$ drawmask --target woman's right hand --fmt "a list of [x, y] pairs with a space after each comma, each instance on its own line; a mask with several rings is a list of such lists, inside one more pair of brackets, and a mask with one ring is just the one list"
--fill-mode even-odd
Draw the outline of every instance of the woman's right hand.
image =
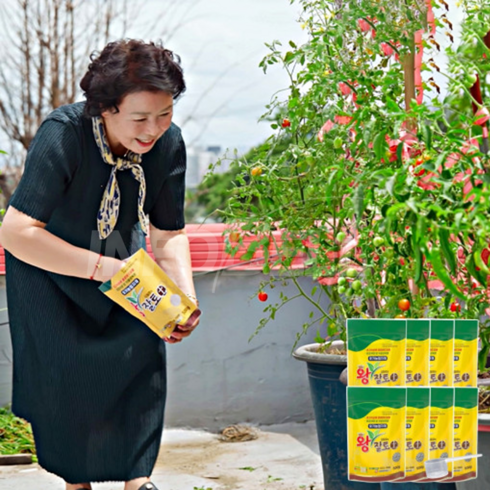
[[97, 267], [94, 275], [94, 281], [105, 282], [111, 279], [126, 263], [125, 261], [110, 257], [102, 256], [99, 263], [101, 267]]

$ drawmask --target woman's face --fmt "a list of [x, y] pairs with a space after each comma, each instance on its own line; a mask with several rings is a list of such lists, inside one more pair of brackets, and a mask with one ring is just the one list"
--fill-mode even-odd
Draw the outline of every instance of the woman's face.
[[173, 98], [171, 94], [161, 91], [156, 92], [142, 91], [126, 95], [118, 106], [119, 112], [105, 111], [101, 114], [104, 119], [106, 132], [109, 144], [113, 153], [117, 155], [123, 155], [128, 150], [141, 154], [147, 153], [170, 126], [173, 112]]

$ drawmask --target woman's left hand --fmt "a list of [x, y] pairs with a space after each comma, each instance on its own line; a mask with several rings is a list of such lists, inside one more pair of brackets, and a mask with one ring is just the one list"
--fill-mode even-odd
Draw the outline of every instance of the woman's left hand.
[[192, 324], [188, 325], [178, 325], [169, 337], [164, 339], [165, 342], [172, 344], [181, 342], [184, 338], [188, 337], [198, 325], [200, 321], [200, 317], [198, 317]]

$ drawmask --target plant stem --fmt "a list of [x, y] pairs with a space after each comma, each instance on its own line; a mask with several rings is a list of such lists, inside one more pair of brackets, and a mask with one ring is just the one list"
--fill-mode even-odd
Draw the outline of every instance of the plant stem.
[[325, 317], [331, 320], [332, 320], [332, 317], [316, 302], [308, 295], [306, 294], [295, 277], [291, 275], [291, 278], [302, 296], [315, 306], [324, 316]]

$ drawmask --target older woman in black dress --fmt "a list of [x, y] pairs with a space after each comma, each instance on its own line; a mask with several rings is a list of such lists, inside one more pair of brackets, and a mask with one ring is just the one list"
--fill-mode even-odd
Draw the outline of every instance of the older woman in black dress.
[[[150, 480], [161, 440], [166, 390], [165, 344], [157, 335], [101, 293], [97, 287], [121, 268], [124, 260], [141, 246], [143, 233], [148, 232], [157, 262], [189, 297], [196, 302], [183, 212], [186, 162], [185, 147], [179, 128], [172, 123], [174, 100], [186, 89], [181, 68], [173, 54], [159, 45], [132, 40], [109, 43], [93, 60], [81, 83], [87, 101], [58, 108], [45, 119], [29, 149], [22, 179], [9, 204], [0, 233], [0, 241], [6, 250], [7, 292], [14, 357], [13, 412], [31, 422], [40, 465], [66, 480], [66, 490], [90, 489], [90, 482], [125, 481], [125, 490], [156, 489]], [[178, 328], [167, 343], [181, 342], [198, 324]]]

